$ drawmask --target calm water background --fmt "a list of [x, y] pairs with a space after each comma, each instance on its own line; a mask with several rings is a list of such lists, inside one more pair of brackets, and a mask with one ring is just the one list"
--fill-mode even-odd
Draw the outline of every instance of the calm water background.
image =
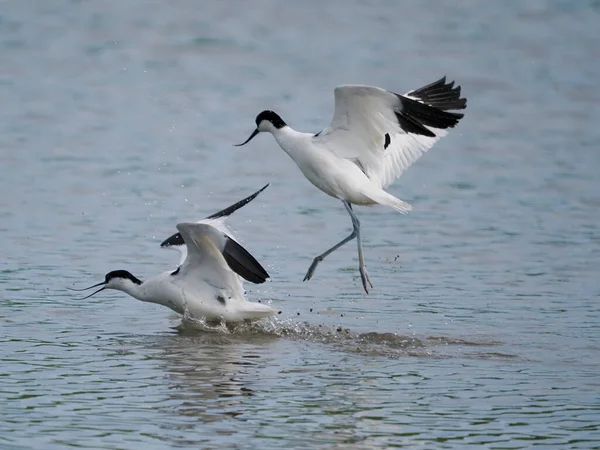
[[[386, 448], [600, 448], [600, 57], [600, 3], [596, 1], [481, 2], [477, 1], [221, 1], [31, 1], [2, 1], [0, 16], [0, 226], [2, 241], [0, 268], [0, 448], [85, 448]], [[275, 108], [294, 128], [317, 132], [329, 123], [333, 107], [332, 88], [341, 83], [376, 84], [401, 93], [446, 75], [460, 83], [469, 101], [465, 120], [393, 185], [391, 192], [415, 206], [408, 217], [382, 207], [359, 208], [368, 267], [375, 286], [368, 297], [362, 293], [353, 243], [327, 258], [310, 282], [301, 282], [311, 258], [347, 234], [351, 225], [342, 205], [313, 188], [270, 136], [262, 135], [245, 147], [233, 148], [252, 131], [258, 111]], [[269, 301], [284, 313], [276, 319], [239, 334], [176, 331], [179, 320], [168, 310], [113, 291], [79, 302], [64, 287], [96, 284], [109, 270], [125, 268], [143, 279], [175, 266], [179, 255], [157, 248], [178, 221], [199, 219], [240, 199], [270, 181], [272, 185], [255, 202], [232, 217], [231, 224], [245, 244], [268, 269], [273, 279], [263, 286], [247, 285], [251, 300]]]

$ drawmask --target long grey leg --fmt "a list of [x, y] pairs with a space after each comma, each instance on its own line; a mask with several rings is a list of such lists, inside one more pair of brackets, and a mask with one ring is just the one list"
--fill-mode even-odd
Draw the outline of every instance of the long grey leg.
[[358, 219], [355, 215], [350, 204], [349, 203], [346, 207], [353, 220], [353, 225], [355, 226], [358, 252], [359, 266], [359, 270], [364, 290], [368, 295], [368, 291], [367, 282], [372, 289], [373, 287], [369, 274], [364, 263], [362, 244], [361, 238], [360, 227], [360, 223]]
[[357, 236], [357, 228], [360, 226], [357, 220], [355, 224], [355, 219], [353, 214], [351, 211], [351, 206], [346, 202], [342, 200], [342, 202], [346, 208], [350, 213], [353, 225], [353, 230], [350, 235], [323, 253], [314, 258], [314, 259], [305, 276], [303, 281], [310, 280], [316, 269], [316, 268], [321, 261], [330, 254]]
[[342, 201], [352, 220], [353, 230], [350, 235], [320, 255], [315, 257], [305, 276], [304, 281], [306, 281], [310, 279], [314, 273], [319, 263], [327, 256], [351, 240], [357, 238], [359, 258], [359, 268], [364, 289], [368, 293], [367, 283], [372, 286], [368, 273], [364, 265], [361, 240], [360, 239], [360, 223], [358, 219], [355, 215], [350, 204], [346, 201]]

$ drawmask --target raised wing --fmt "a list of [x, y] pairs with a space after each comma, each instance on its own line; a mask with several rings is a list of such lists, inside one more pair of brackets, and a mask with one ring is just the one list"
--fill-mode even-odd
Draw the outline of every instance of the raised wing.
[[388, 186], [422, 155], [432, 147], [437, 140], [447, 134], [447, 130], [456, 126], [464, 115], [447, 111], [466, 108], [466, 99], [460, 97], [461, 86], [454, 87], [454, 82], [446, 83], [446, 77], [435, 82], [402, 95], [396, 94], [377, 87], [353, 85], [338, 86], [335, 90], [335, 108], [333, 120], [327, 129], [314, 138], [339, 156], [354, 161], [372, 181], [383, 187]]
[[265, 282], [269, 277], [268, 273], [252, 255], [238, 243], [225, 233], [209, 224], [203, 223], [183, 223], [176, 226], [186, 245], [186, 256], [181, 266], [181, 272], [197, 270], [214, 275], [215, 279], [221, 279], [225, 276], [224, 272], [232, 271], [249, 281], [258, 284]]
[[179, 270], [178, 276], [188, 277], [191, 279], [202, 279], [207, 281], [213, 286], [221, 288], [225, 288], [229, 287], [236, 282], [235, 278], [229, 269], [221, 251], [224, 245], [224, 236], [217, 230], [209, 225], [193, 223], [179, 223], [177, 228], [183, 239], [187, 248], [186, 256], [185, 260], [178, 270]]
[[[234, 212], [247, 204], [254, 199], [271, 184], [268, 183], [258, 191], [247, 197], [224, 209], [220, 211], [209, 216], [205, 219], [198, 221], [199, 224], [210, 219], [215, 219], [226, 218]], [[171, 236], [165, 240], [161, 243], [161, 247], [168, 247], [183, 246], [184, 244], [183, 239], [180, 233], [176, 233]]]
[[207, 217], [207, 219], [215, 219], [223, 217], [227, 217], [256, 198], [256, 197], [270, 185], [268, 182], [266, 185], [251, 195], [224, 209]]
[[[265, 269], [260, 265], [257, 260], [239, 244], [235, 240], [224, 224], [224, 220], [230, 215], [253, 200], [263, 191], [269, 186], [269, 183], [251, 195], [222, 210], [207, 217], [197, 222], [199, 224], [204, 224], [215, 228], [224, 235], [226, 239], [223, 243], [221, 250], [226, 261], [231, 269], [248, 281], [255, 283], [263, 283], [269, 276]], [[161, 243], [161, 247], [166, 248], [173, 248], [181, 252], [181, 257], [179, 265], [182, 265], [186, 259], [188, 252], [181, 231], [169, 237]]]

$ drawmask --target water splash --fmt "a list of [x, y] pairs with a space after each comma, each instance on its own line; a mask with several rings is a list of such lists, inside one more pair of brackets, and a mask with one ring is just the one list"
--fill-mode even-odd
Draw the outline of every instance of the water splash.
[[446, 358], [453, 357], [480, 358], [514, 358], [514, 355], [500, 353], [489, 349], [502, 343], [483, 339], [475, 340], [461, 339], [452, 337], [436, 336], [419, 337], [387, 332], [358, 332], [341, 326], [318, 324], [296, 321], [290, 318], [284, 319], [273, 317], [254, 322], [230, 323], [209, 323], [204, 320], [185, 316], [180, 325], [175, 328], [180, 334], [189, 335], [214, 333], [218, 336], [228, 336], [228, 341], [233, 345], [238, 343], [261, 342], [266, 338], [278, 338], [322, 344], [332, 346], [339, 351], [365, 355], [391, 358], [414, 357]]

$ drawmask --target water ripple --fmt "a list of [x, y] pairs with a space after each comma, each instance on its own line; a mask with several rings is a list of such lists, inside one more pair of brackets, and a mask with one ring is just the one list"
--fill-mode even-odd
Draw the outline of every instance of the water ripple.
[[[42, 448], [334, 448], [595, 448], [600, 446], [600, 326], [600, 221], [598, 97], [598, 2], [594, 0], [496, 3], [351, 1], [253, 2], [252, 8], [238, 0], [208, 3], [180, 0], [175, 8], [166, 2], [55, 2], [6, 2], [0, 18], [0, 87], [3, 107], [0, 111], [0, 224], [3, 245], [0, 266], [0, 401], [2, 405], [0, 448]], [[250, 133], [256, 113], [268, 107], [279, 111], [294, 128], [319, 132], [332, 114], [332, 88], [341, 83], [376, 84], [402, 93], [445, 74], [461, 83], [470, 105], [463, 123], [392, 185], [389, 191], [414, 205], [411, 215], [400, 216], [384, 208], [358, 208], [367, 262], [375, 287], [367, 297], [362, 293], [352, 244], [327, 257], [309, 283], [301, 280], [312, 258], [347, 234], [351, 224], [341, 204], [316, 192], [272, 140], [262, 135], [242, 150], [231, 147]], [[270, 272], [271, 282], [248, 288], [251, 300], [269, 302], [284, 312], [277, 319], [231, 329], [186, 323], [155, 305], [142, 304], [114, 291], [80, 302], [64, 288], [100, 280], [109, 270], [125, 268], [143, 279], [176, 266], [179, 257], [158, 247], [179, 220], [198, 220], [267, 183], [272, 187], [230, 221], [238, 235]]]

